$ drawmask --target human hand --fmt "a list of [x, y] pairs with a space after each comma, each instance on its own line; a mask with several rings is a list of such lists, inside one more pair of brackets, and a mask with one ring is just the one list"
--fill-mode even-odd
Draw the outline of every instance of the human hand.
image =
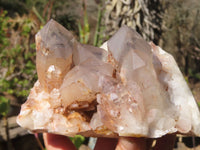
[[[114, 139], [110, 138], [98, 138], [96, 145], [94, 150], [148, 150], [152, 143], [152, 139], [142, 138], [127, 138], [123, 137], [125, 138]], [[48, 150], [76, 150], [75, 146], [73, 144], [69, 138], [65, 136], [52, 134], [46, 133], [44, 133], [43, 136], [45, 145], [47, 149]], [[155, 147], [154, 146], [153, 150], [172, 150], [173, 148], [174, 143], [175, 139], [175, 135], [167, 135], [163, 137], [158, 139], [157, 140]]]

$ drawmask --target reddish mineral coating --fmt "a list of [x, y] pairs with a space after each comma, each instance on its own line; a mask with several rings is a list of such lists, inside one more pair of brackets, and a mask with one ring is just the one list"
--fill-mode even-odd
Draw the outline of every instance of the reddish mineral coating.
[[71, 136], [78, 134], [86, 136], [94, 136], [115, 137], [119, 136], [146, 137], [156, 138], [168, 134], [176, 132], [187, 134], [191, 134], [200, 135], [200, 116], [199, 111], [192, 94], [185, 81], [173, 57], [152, 43], [146, 43], [137, 32], [125, 26], [119, 29], [117, 33], [100, 48], [95, 47], [78, 43], [69, 31], [53, 20], [50, 20], [36, 36], [37, 57], [36, 58], [38, 79], [31, 91], [27, 101], [23, 105], [17, 121], [21, 126], [35, 132], [48, 132]]

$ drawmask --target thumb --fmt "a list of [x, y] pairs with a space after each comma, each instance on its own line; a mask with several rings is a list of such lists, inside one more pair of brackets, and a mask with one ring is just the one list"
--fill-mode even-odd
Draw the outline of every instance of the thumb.
[[144, 138], [129, 138], [121, 137], [119, 140], [115, 150], [146, 150], [146, 139]]

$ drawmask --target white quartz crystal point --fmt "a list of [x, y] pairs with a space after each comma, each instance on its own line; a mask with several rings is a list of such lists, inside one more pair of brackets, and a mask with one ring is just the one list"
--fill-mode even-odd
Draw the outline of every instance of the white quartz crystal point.
[[91, 45], [77, 44], [77, 48], [75, 50], [74, 48], [73, 55], [73, 61], [75, 65], [79, 65], [85, 61], [89, 59], [91, 59], [99, 61], [107, 61], [107, 51], [104, 50], [104, 49], [92, 46]]
[[169, 94], [169, 98], [172, 103], [176, 106], [177, 110], [179, 113], [179, 117], [176, 123], [176, 127], [180, 133], [187, 133], [189, 132], [198, 136], [200, 136], [200, 113], [198, 107], [194, 98], [178, 66], [173, 56], [168, 53], [152, 43], [150, 43], [151, 47], [152, 47], [152, 51], [154, 55], [154, 65], [156, 69], [159, 81], [166, 87], [167, 87], [167, 91]]
[[59, 88], [62, 82], [62, 80], [65, 75], [70, 69], [72, 66], [72, 53], [73, 49], [75, 49], [76, 45], [76, 41], [71, 33], [68, 31], [62, 26], [52, 19], [36, 34], [36, 62], [38, 77], [41, 84], [46, 90], [50, 91], [54, 88]]
[[108, 41], [107, 43], [108, 49], [111, 53], [114, 58], [119, 64], [121, 67], [121, 65], [125, 59], [125, 56], [129, 54], [130, 51], [136, 51], [137, 55], [143, 55], [144, 59], [148, 62], [151, 62], [152, 60], [152, 54], [150, 50], [151, 49], [150, 46], [137, 32], [126, 26], [122, 26]]

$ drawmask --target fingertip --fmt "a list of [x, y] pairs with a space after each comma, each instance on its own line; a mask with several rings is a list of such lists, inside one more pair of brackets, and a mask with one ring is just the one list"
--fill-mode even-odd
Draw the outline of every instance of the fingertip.
[[176, 134], [168, 134], [170, 135], [166, 135], [156, 140], [156, 144], [154, 148], [152, 149], [155, 150], [162, 150], [160, 149], [165, 150], [172, 150], [174, 148], [174, 144], [176, 139]]
[[48, 150], [76, 150], [75, 146], [73, 144], [69, 138], [65, 136], [53, 134], [48, 133], [44, 133], [43, 136], [44, 142], [47, 149]]
[[95, 148], [93, 149], [96, 150], [115, 150], [118, 140], [119, 139], [111, 138], [98, 138], [96, 144]]

